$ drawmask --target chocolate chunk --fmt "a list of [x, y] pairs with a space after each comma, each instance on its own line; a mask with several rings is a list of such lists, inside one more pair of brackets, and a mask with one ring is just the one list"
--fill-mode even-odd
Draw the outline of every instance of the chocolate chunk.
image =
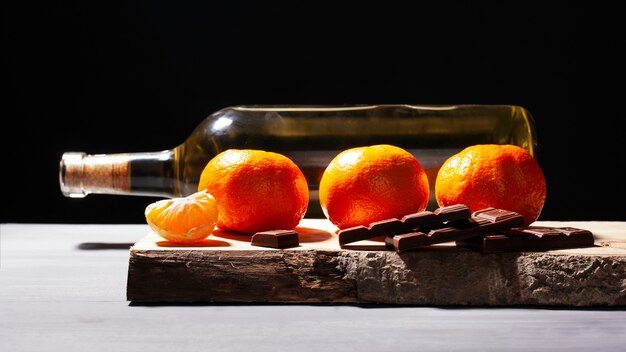
[[472, 218], [480, 225], [483, 234], [484, 233], [495, 231], [507, 230], [512, 228], [521, 227], [525, 224], [522, 216], [514, 212], [500, 209], [487, 208], [473, 213]]
[[393, 234], [400, 233], [406, 231], [406, 227], [402, 221], [396, 218], [388, 219], [371, 223], [370, 223], [369, 227], [369, 231], [370, 235], [374, 237], [389, 234]]
[[400, 220], [405, 224], [406, 224], [408, 229], [415, 229], [421, 227], [439, 223], [438, 217], [433, 212], [427, 211], [415, 213], [406, 215]]
[[436, 226], [445, 222], [469, 218], [471, 214], [468, 207], [462, 204], [456, 204], [458, 205], [447, 206], [439, 208], [432, 212], [425, 211], [407, 215], [402, 218], [402, 222], [406, 224], [406, 228], [413, 229]]
[[457, 204], [455, 205], [441, 207], [435, 210], [434, 213], [440, 221], [450, 221], [469, 218], [471, 214], [469, 209], [466, 205], [462, 204]]
[[485, 208], [487, 209], [480, 210], [473, 213], [472, 215], [476, 218], [489, 220], [491, 222], [498, 222], [515, 216], [515, 213], [508, 211], [500, 209], [490, 208]]
[[370, 223], [368, 227], [363, 226], [359, 226], [343, 229], [338, 232], [340, 246], [350, 243], [369, 239], [383, 235], [390, 236], [410, 232], [422, 228], [431, 228], [442, 224], [449, 221], [464, 219], [469, 218], [471, 214], [469, 210], [465, 205], [461, 204], [438, 208], [435, 212], [426, 211], [405, 215], [401, 220], [392, 218]]
[[387, 234], [395, 234], [408, 231], [402, 221], [394, 218], [384, 220], [371, 223], [368, 227], [362, 226], [358, 226], [341, 230], [338, 233], [340, 247], [345, 244], [369, 239]]
[[386, 238], [386, 246], [400, 252], [413, 249], [424, 246], [435, 244], [462, 240], [483, 235], [489, 232], [505, 230], [517, 227], [523, 226], [523, 217], [515, 212], [491, 208], [488, 208], [474, 213], [470, 219], [453, 221], [449, 222], [447, 226], [430, 230], [426, 232], [419, 231], [405, 234], [396, 235], [391, 238]]
[[593, 236], [591, 232], [587, 230], [568, 227], [529, 227], [524, 229], [515, 229], [488, 234], [484, 236], [466, 239], [457, 241], [457, 245], [484, 253], [512, 252], [519, 251], [535, 251], [592, 246], [594, 242]]
[[253, 235], [251, 241], [251, 245], [255, 246], [277, 248], [281, 249], [295, 247], [299, 246], [299, 240], [298, 233], [293, 230], [272, 230], [268, 231], [258, 232]]
[[454, 241], [458, 239], [478, 236], [482, 233], [479, 224], [474, 221], [469, 219], [462, 222], [458, 221], [452, 226], [448, 226], [426, 232], [415, 232], [397, 235], [386, 238], [386, 245], [389, 249], [393, 249], [400, 252], [434, 244]]
[[338, 233], [338, 237], [340, 246], [342, 246], [345, 244], [355, 242], [372, 238], [378, 236], [371, 234], [368, 227], [362, 226], [356, 226], [340, 230]]

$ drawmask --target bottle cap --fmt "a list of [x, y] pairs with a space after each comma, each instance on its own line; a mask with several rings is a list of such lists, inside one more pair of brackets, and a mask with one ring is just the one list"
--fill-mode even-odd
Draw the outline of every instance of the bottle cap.
[[87, 194], [83, 185], [83, 175], [84, 165], [83, 160], [86, 154], [82, 152], [68, 152], [64, 153], [60, 162], [59, 177], [60, 186], [63, 196], [75, 198], [84, 198]]
[[130, 192], [130, 158], [129, 154], [90, 155], [80, 152], [65, 152], [60, 162], [60, 171], [59, 178], [61, 191], [65, 196], [75, 198], [81, 198], [91, 193], [126, 194]]

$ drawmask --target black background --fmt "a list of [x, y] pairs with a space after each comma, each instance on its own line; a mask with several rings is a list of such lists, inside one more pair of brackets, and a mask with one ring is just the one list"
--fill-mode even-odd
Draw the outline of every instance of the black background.
[[129, 1], [120, 3], [90, 1], [5, 3], [3, 14], [3, 81], [5, 86], [2, 137], [2, 222], [143, 223], [143, 210], [154, 198], [93, 195], [81, 200], [63, 198], [58, 187], [58, 162], [63, 151], [84, 151], [88, 153], [138, 152], [168, 149], [182, 142], [204, 117], [223, 107], [242, 104], [365, 104], [396, 103], [435, 104], [514, 104], [526, 107], [535, 117], [539, 138], [539, 160], [548, 182], [548, 197], [540, 220], [626, 220], [624, 177], [624, 59], [618, 54], [625, 46], [620, 10], [605, 7], [581, 8], [571, 2], [518, 3], [506, 5], [496, 1], [436, 2], [408, 7], [392, 3], [323, 5], [319, 2], [293, 2], [281, 4], [206, 1], [198, 4], [169, 1]]

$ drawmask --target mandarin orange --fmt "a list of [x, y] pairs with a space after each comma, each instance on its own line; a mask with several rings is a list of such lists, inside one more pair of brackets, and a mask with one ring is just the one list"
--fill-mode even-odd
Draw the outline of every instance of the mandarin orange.
[[279, 229], [291, 229], [297, 226], [307, 210], [309, 195], [307, 182], [302, 172], [295, 163], [283, 155], [276, 153], [257, 150], [244, 150], [230, 149], [219, 154], [209, 161], [201, 175], [198, 190], [206, 190], [216, 198], [219, 211], [218, 227], [245, 233], [253, 233], [261, 231]]
[[536, 160], [523, 148], [512, 145], [475, 145], [467, 148], [449, 158], [442, 166], [436, 178], [435, 191], [437, 201], [440, 206], [445, 206], [460, 203], [465, 204], [473, 211], [489, 207], [504, 209], [516, 212], [523, 215], [526, 227], [538, 218], [542, 210], [546, 196], [546, 182], [543, 172]]
[[170, 241], [180, 243], [187, 243], [199, 241], [204, 239], [211, 234], [215, 227], [218, 217], [218, 210], [216, 200], [209, 194], [203, 191], [192, 194], [187, 197], [161, 200], [151, 204], [146, 207], [145, 212], [146, 221], [153, 231], [162, 237]]
[[360, 225], [367, 225], [372, 222], [394, 217], [399, 218], [407, 214], [424, 210], [427, 206], [429, 195], [429, 186], [426, 174], [417, 159], [407, 151], [398, 147], [390, 145], [376, 145], [349, 149], [342, 152], [333, 159], [326, 169], [321, 180], [319, 190], [320, 202], [325, 215], [331, 222], [340, 228], [345, 228]]

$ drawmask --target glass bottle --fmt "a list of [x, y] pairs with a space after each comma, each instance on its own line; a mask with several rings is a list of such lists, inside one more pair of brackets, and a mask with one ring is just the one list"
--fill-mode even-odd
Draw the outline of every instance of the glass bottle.
[[323, 217], [318, 200], [318, 185], [326, 166], [340, 151], [353, 147], [380, 144], [392, 144], [406, 149], [418, 159], [428, 174], [431, 190], [429, 209], [436, 207], [434, 200], [434, 185], [438, 169], [446, 159], [469, 145], [490, 143], [518, 145], [536, 156], [537, 142], [533, 118], [526, 109], [516, 106], [492, 105], [419, 106], [409, 105], [359, 105], [354, 106], [238, 106], [225, 108], [205, 118], [184, 142], [175, 148], [157, 152], [95, 155], [73, 152], [64, 153], [60, 165], [60, 187], [66, 197], [83, 197], [90, 193], [140, 195], [167, 197], [184, 196], [196, 192], [200, 174], [209, 160], [218, 153], [231, 148], [244, 149], [259, 149], [281, 153], [293, 160], [301, 169], [309, 182], [310, 194], [308, 217]]

